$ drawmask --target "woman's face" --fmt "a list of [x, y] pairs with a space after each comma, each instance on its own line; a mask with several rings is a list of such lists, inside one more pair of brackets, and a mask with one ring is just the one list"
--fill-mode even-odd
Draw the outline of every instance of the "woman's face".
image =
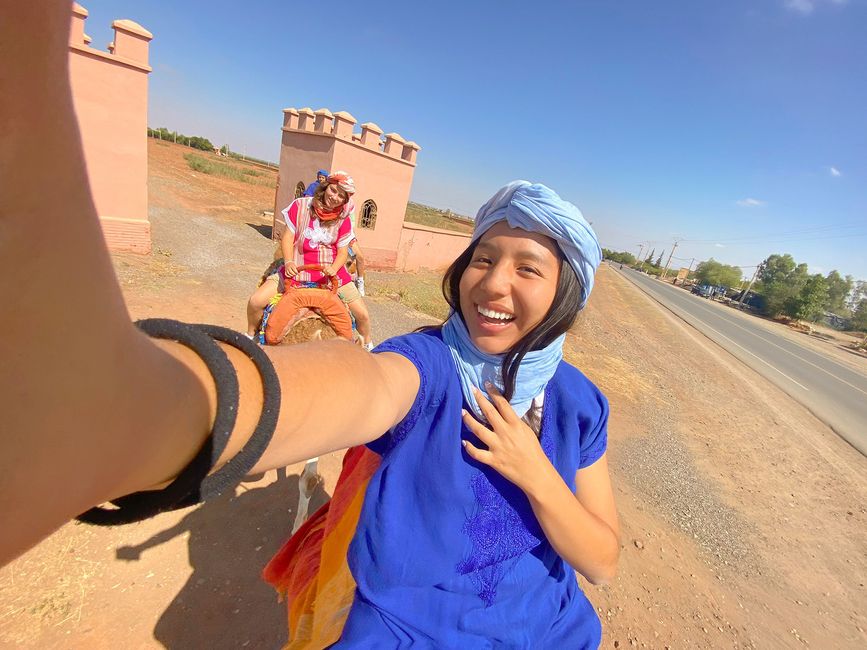
[[471, 339], [482, 352], [493, 354], [503, 354], [532, 329], [542, 321], [552, 305], [558, 282], [560, 262], [556, 245], [550, 237], [510, 227], [506, 222], [498, 222], [482, 236], [460, 281], [460, 307]]
[[328, 184], [325, 190], [324, 197], [324, 204], [326, 208], [332, 210], [346, 203], [348, 197], [347, 193], [335, 184]]

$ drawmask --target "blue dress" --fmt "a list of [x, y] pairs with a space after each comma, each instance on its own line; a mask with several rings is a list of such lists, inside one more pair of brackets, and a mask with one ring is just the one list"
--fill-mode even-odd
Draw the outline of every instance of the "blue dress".
[[[379, 345], [377, 352], [393, 351], [409, 359], [418, 369], [421, 381], [419, 393], [405, 420], [368, 446], [383, 458], [369, 484], [357, 529], [348, 554], [348, 564], [357, 583], [357, 592], [337, 648], [556, 648], [560, 650], [598, 647], [602, 631], [596, 612], [578, 585], [573, 569], [549, 545], [523, 492], [495, 471], [471, 459], [462, 449], [461, 438], [481, 444], [462, 424], [463, 397], [453, 361], [438, 331], [403, 335]], [[540, 440], [545, 453], [574, 492], [576, 471], [595, 462], [606, 450], [608, 405], [602, 393], [578, 370], [562, 361], [545, 391]]]

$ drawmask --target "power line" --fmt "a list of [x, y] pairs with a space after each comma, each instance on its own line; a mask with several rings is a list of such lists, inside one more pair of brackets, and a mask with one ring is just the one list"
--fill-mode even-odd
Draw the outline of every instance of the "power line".
[[[867, 231], [859, 233], [853, 232], [823, 235], [822, 233], [840, 228], [815, 228], [810, 229], [782, 232], [774, 234], [751, 235], [740, 237], [701, 239], [685, 239], [682, 241], [693, 243], [723, 243], [752, 242], [799, 241], [808, 241], [839, 238], [846, 237], [858, 237], [867, 236]], [[857, 227], [864, 228], [864, 224], [857, 224], [857, 226], [849, 226], [846, 228]], [[818, 235], [804, 237], [801, 235], [814, 235]]]
[[[865, 228], [865, 223], [851, 223], [829, 224], [773, 233], [758, 234], [735, 237], [699, 238], [694, 239], [686, 238], [676, 238], [683, 242], [699, 244], [748, 242], [765, 243], [783, 243], [799, 241], [810, 241], [851, 237], [862, 237], [867, 236], [867, 231], [861, 232], [850, 232], [835, 234], [830, 234], [834, 231], [839, 231], [856, 228]], [[670, 240], [644, 240], [646, 244], [651, 245], [668, 242]], [[814, 236], [802, 237], [804, 235], [818, 235]]]

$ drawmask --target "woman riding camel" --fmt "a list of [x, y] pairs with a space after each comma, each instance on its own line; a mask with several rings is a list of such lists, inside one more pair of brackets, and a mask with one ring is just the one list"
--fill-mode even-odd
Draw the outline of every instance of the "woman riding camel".
[[[340, 282], [339, 297], [346, 303], [356, 322], [356, 326], [366, 349], [372, 349], [369, 314], [362, 298], [344, 265], [348, 257], [348, 247], [355, 238], [350, 217], [354, 208], [351, 196], [356, 192], [353, 180], [346, 172], [336, 171], [320, 184], [312, 196], [295, 199], [282, 213], [286, 226], [280, 243], [285, 265], [265, 280], [249, 299], [247, 307], [247, 336], [254, 337], [266, 307], [277, 293], [283, 293], [286, 286], [299, 287], [319, 286], [323, 279], [336, 276]], [[298, 271], [299, 267], [310, 264], [324, 265], [323, 271], [309, 270]]]

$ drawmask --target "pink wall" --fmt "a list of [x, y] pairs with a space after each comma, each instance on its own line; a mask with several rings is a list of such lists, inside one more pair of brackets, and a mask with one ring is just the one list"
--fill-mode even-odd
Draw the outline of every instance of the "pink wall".
[[304, 184], [305, 188], [316, 179], [316, 173], [318, 169], [332, 170], [331, 163], [333, 155], [334, 139], [320, 134], [301, 132], [283, 131], [276, 194], [274, 221], [274, 239], [281, 237], [285, 226], [280, 212], [294, 200], [296, 184], [300, 181]]
[[[404, 216], [413, 178], [419, 146], [412, 142], [406, 142], [397, 134], [389, 133], [382, 142], [382, 130], [373, 123], [362, 124], [360, 133], [355, 132], [356, 119], [347, 112], [332, 113], [325, 108], [312, 112], [309, 108], [298, 109], [284, 109], [279, 177], [275, 205], [274, 236], [279, 238], [284, 228], [280, 212], [293, 200], [296, 184], [300, 181], [307, 185], [314, 180], [317, 169], [346, 170], [354, 179], [358, 191], [353, 199], [356, 206], [356, 233], [364, 249], [366, 261], [371, 268], [396, 268]], [[360, 218], [363, 204], [369, 198], [377, 207], [375, 226], [371, 229], [361, 227]]]
[[411, 223], [404, 223], [400, 234], [396, 270], [400, 271], [437, 270], [444, 270], [466, 249], [470, 242], [471, 238], [469, 234], [434, 228]]
[[72, 26], [69, 46], [70, 80], [94, 202], [110, 249], [148, 253], [151, 247], [150, 230], [147, 211], [147, 107], [148, 75], [152, 69], [148, 66], [148, 44], [153, 35], [130, 20], [118, 20], [113, 23], [115, 34], [112, 53], [95, 50], [86, 45], [84, 27], [87, 11], [77, 4], [73, 8]]
[[[396, 268], [399, 243], [414, 172], [414, 166], [351, 142], [337, 141], [335, 145], [334, 167], [348, 171], [353, 175], [358, 191], [354, 198], [358, 214], [355, 231], [364, 250], [366, 262], [372, 268]], [[374, 229], [363, 229], [358, 222], [363, 204], [369, 198], [377, 205], [377, 215]]]

